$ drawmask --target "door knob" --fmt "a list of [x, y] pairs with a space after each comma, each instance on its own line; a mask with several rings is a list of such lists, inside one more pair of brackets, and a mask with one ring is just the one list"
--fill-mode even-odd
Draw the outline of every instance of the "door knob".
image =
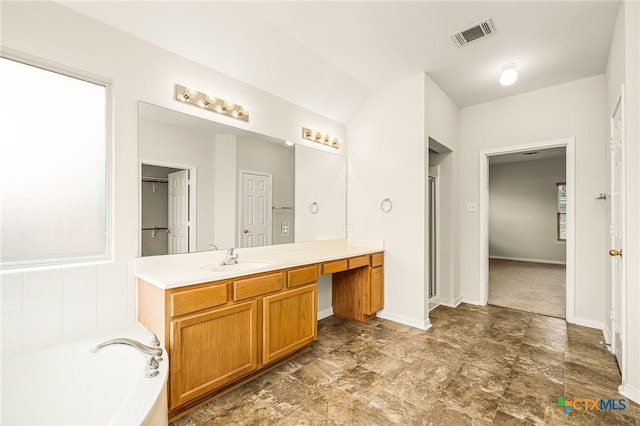
[[249, 232], [249, 230], [248, 229], [244, 229], [243, 233], [246, 234], [250, 233]]
[[622, 250], [611, 249], [609, 252], [610, 256], [614, 257], [617, 256], [622, 256]]

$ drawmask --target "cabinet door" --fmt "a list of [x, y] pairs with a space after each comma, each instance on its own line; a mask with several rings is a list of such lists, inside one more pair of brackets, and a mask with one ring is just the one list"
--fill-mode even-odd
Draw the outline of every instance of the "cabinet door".
[[368, 310], [367, 314], [373, 314], [380, 310], [384, 308], [384, 277], [383, 266], [379, 267], [373, 268], [370, 271], [370, 279], [369, 302]]
[[317, 284], [303, 287], [263, 298], [263, 364], [266, 364], [305, 346], [316, 340], [317, 336]]
[[257, 301], [250, 301], [173, 320], [170, 323], [170, 409], [171, 409], [220, 387], [256, 369], [257, 365], [258, 348]]

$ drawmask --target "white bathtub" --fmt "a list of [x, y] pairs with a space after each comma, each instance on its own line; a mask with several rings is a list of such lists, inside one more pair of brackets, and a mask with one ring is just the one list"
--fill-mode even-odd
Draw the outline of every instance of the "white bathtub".
[[2, 386], [1, 425], [167, 425], [167, 410], [166, 387], [168, 371], [168, 359], [165, 352], [158, 370], [160, 374], [153, 378], [145, 378], [145, 362], [147, 357], [131, 347], [122, 345], [109, 346], [96, 353], [91, 353], [90, 348], [111, 338], [126, 337], [135, 339], [145, 344], [149, 344], [149, 337], [139, 326], [135, 325], [52, 346], [2, 356]]

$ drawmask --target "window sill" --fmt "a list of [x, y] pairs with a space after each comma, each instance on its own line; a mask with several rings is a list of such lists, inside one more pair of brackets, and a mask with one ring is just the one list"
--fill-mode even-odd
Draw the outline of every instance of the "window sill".
[[566, 240], [555, 240], [555, 244], [566, 245]]

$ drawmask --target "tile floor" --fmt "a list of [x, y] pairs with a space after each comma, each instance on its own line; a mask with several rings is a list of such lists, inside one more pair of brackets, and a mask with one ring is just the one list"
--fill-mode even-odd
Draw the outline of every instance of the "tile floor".
[[639, 425], [640, 407], [627, 401], [627, 409], [617, 411], [569, 411], [566, 415], [555, 406], [559, 398], [623, 399], [616, 391], [620, 377], [614, 357], [604, 348], [601, 331], [566, 324], [565, 320], [491, 306], [482, 307], [464, 304], [456, 308], [438, 307], [430, 313], [433, 328], [424, 331], [377, 318], [363, 324], [332, 317], [319, 321], [319, 337], [312, 351], [207, 404], [174, 422], [172, 426], [201, 425], [501, 425], [537, 424], [544, 425]]

